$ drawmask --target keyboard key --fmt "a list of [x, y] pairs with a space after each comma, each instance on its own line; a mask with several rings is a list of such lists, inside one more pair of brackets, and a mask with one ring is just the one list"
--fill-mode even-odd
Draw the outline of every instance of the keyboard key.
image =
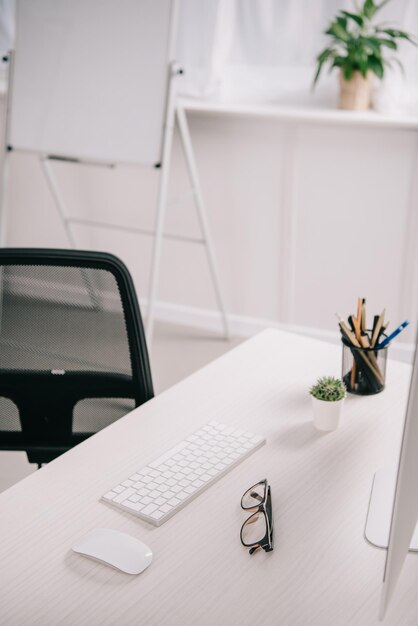
[[129, 487], [122, 492], [117, 495], [112, 501], [115, 503], [120, 503], [127, 499], [136, 492], [135, 491], [132, 487]]
[[124, 505], [126, 507], [132, 511], [138, 512], [144, 509], [144, 504], [140, 502], [132, 502], [129, 500], [125, 502]]
[[138, 471], [137, 473], [143, 476], [148, 475], [150, 473], [151, 469], [152, 468], [146, 467]]
[[155, 511], [158, 508], [156, 504], [152, 503], [142, 509], [142, 513], [145, 515], [149, 515]]
[[163, 491], [159, 490], [161, 491], [158, 491], [158, 495], [156, 499], [158, 498], [162, 498], [166, 501], [172, 497], [173, 497], [174, 493], [168, 490]]
[[116, 497], [117, 493], [114, 492], [114, 491], [110, 491], [104, 495], [103, 498], [106, 500], [111, 501]]
[[164, 513], [159, 510], [156, 511], [150, 514], [150, 518], [151, 517], [156, 520], [160, 519], [164, 514]]

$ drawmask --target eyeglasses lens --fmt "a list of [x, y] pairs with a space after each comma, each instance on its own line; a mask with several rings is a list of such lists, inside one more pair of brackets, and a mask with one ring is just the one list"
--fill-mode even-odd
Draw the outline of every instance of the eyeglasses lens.
[[267, 531], [266, 518], [263, 512], [257, 512], [250, 517], [245, 523], [242, 528], [242, 540], [244, 544], [249, 545], [255, 544], [261, 542], [266, 535]]
[[266, 486], [265, 482], [255, 485], [246, 491], [242, 497], [241, 504], [242, 508], [247, 509], [256, 509], [265, 499]]

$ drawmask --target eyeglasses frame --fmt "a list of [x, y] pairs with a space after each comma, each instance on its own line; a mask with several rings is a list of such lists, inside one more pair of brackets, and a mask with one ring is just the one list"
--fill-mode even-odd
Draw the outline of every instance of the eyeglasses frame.
[[[240, 534], [241, 542], [243, 546], [250, 548], [249, 554], [252, 554], [261, 547], [265, 552], [269, 552], [273, 550], [273, 525], [271, 499], [271, 489], [267, 479], [263, 479], [245, 491], [241, 499], [241, 508], [246, 511], [253, 511], [252, 515], [242, 524]], [[266, 524], [266, 533], [262, 540], [254, 543], [248, 544], [243, 541], [242, 535], [244, 527], [251, 522], [250, 520], [260, 513], [264, 514]], [[242, 501], [242, 500], [246, 493], [263, 484], [264, 484], [264, 499], [258, 506], [250, 507], [244, 507]]]

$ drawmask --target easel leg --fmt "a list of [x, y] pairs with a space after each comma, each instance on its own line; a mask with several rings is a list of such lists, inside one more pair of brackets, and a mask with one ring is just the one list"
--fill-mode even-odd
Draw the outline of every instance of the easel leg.
[[76, 243], [70, 224], [64, 201], [62, 195], [52, 171], [49, 160], [44, 157], [40, 157], [40, 163], [51, 194], [59, 214], [66, 233], [66, 235], [70, 244], [71, 248], [77, 248]]
[[[2, 161], [0, 200], [0, 247], [5, 247], [7, 240], [7, 220], [9, 213], [9, 201], [10, 167], [10, 154], [8, 150], [8, 131], [10, 112], [11, 82], [12, 70], [13, 52], [11, 50], [8, 56], [7, 81], [7, 97], [5, 106], [1, 142], [3, 150]], [[3, 309], [4, 275], [4, 268], [0, 268], [0, 334], [2, 329]], [[6, 57], [2, 60], [7, 61]]]
[[149, 283], [148, 302], [146, 326], [146, 337], [149, 350], [152, 342], [154, 322], [154, 309], [159, 278], [163, 234], [167, 204], [167, 196], [170, 168], [175, 115], [175, 109], [174, 100], [175, 96], [174, 85], [174, 79], [178, 72], [177, 64], [172, 64], [170, 71], [167, 104], [164, 135], [162, 151], [162, 161], [157, 203], [156, 222]]
[[[8, 206], [8, 192], [10, 159], [10, 155], [5, 150], [3, 157], [3, 172], [0, 203], [0, 247], [2, 248], [6, 246], [7, 238], [7, 228]], [[0, 270], [0, 333], [1, 335], [3, 312], [3, 294], [4, 274], [4, 270], [3, 266]]]
[[[50, 191], [59, 214], [67, 236], [71, 248], [75, 249], [77, 248], [76, 241], [71, 228], [70, 221], [61, 192], [51, 169], [49, 160], [42, 156], [40, 159], [41, 166]], [[92, 305], [95, 310], [100, 309], [100, 299], [85, 269], [80, 267], [81, 274]]]
[[9, 172], [9, 163], [10, 157], [7, 152], [4, 154], [3, 173], [2, 188], [1, 192], [0, 215], [0, 247], [5, 247], [6, 245], [7, 226], [8, 208], [8, 194]]
[[207, 253], [218, 305], [221, 313], [225, 339], [229, 338], [229, 325], [219, 280], [219, 275], [208, 224], [206, 208], [204, 204], [192, 145], [186, 116], [183, 108], [177, 107], [176, 109], [177, 119], [180, 135], [190, 179], [201, 229], [206, 246]]
[[146, 336], [149, 349], [152, 342], [154, 323], [154, 309], [159, 278], [163, 234], [167, 204], [167, 196], [170, 166], [170, 157], [173, 129], [167, 130], [165, 139], [169, 144], [168, 153], [164, 148], [163, 161], [160, 179], [157, 205], [156, 222], [152, 256], [148, 300], [146, 327]]

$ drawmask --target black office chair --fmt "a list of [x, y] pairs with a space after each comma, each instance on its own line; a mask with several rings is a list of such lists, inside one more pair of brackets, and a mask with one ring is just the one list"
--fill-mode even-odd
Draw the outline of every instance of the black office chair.
[[133, 283], [128, 271], [121, 261], [110, 254], [69, 250], [19, 249], [0, 249], [0, 450], [25, 450], [29, 461], [40, 465], [53, 459], [154, 396], [148, 355], [141, 317]]

